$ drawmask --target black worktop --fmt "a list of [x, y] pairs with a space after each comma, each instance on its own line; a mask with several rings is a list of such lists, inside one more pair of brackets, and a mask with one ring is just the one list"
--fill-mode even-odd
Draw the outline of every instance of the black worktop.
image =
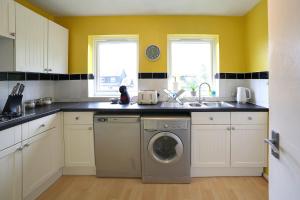
[[263, 107], [252, 104], [240, 104], [233, 102], [229, 102], [235, 107], [219, 108], [204, 108], [180, 107], [161, 107], [161, 104], [153, 105], [140, 105], [136, 104], [130, 105], [125, 105], [113, 104], [106, 102], [63, 102], [59, 103], [53, 103], [52, 105], [37, 107], [33, 109], [27, 109], [25, 114], [21, 117], [11, 120], [4, 122], [0, 122], [0, 130], [2, 130], [36, 119], [62, 111], [65, 112], [94, 112], [106, 114], [161, 114], [159, 113], [170, 114], [184, 113], [186, 114], [192, 112], [268, 112], [268, 108]]

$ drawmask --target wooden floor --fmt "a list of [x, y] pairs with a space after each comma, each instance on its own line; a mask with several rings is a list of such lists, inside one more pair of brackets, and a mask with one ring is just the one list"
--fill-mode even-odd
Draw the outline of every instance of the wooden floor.
[[102, 179], [91, 176], [63, 176], [58, 181], [39, 197], [39, 200], [268, 200], [268, 184], [262, 177], [231, 177], [209, 178], [194, 178], [191, 184], [142, 184], [140, 179]]

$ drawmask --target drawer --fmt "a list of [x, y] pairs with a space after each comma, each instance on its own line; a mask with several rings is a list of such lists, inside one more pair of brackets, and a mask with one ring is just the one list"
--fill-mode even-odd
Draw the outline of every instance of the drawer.
[[64, 124], [89, 124], [87, 125], [93, 124], [93, 112], [64, 112]]
[[230, 124], [230, 112], [193, 112], [192, 115], [192, 124], [208, 124], [206, 125], [213, 124]]
[[268, 113], [266, 112], [232, 112], [231, 115], [231, 124], [243, 124], [245, 125], [250, 124], [248, 125], [257, 124], [268, 124]]
[[[32, 137], [48, 130], [53, 128], [57, 126], [57, 114], [53, 114], [36, 120], [30, 121], [28, 124], [28, 131], [27, 135], [29, 135], [22, 138], [25, 139]], [[25, 126], [21, 127], [24, 128], [24, 127]]]
[[16, 144], [20, 142], [21, 142], [21, 134], [22, 134], [21, 130], [21, 126], [20, 125], [1, 131], [0, 132], [0, 151]]

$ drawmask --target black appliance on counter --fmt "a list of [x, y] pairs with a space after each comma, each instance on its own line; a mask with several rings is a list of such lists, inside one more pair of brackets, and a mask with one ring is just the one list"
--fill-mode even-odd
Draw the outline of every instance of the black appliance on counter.
[[1, 120], [2, 119], [8, 119], [8, 120], [16, 117], [20, 117], [22, 114], [22, 103], [23, 93], [25, 88], [24, 84], [17, 83], [13, 88], [11, 94], [9, 95], [1, 115], [0, 117], [0, 122], [4, 120]]
[[121, 92], [120, 99], [119, 103], [122, 104], [129, 104], [130, 102], [130, 97], [127, 91], [127, 87], [125, 86], [120, 86], [119, 90], [120, 94]]

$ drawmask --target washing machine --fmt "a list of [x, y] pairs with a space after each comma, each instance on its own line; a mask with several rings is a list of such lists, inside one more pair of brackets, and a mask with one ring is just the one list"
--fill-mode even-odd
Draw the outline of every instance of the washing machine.
[[190, 116], [144, 116], [141, 121], [142, 125], [141, 149], [142, 155], [142, 179], [144, 183], [191, 183], [191, 178], [190, 172], [191, 164], [191, 151]]

